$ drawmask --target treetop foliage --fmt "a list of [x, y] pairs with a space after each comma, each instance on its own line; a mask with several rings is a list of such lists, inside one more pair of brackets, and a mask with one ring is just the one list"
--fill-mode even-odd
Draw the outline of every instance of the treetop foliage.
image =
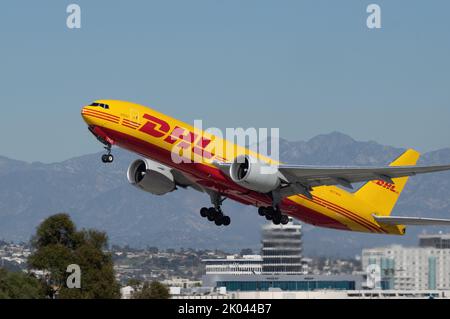
[[[59, 298], [120, 298], [119, 286], [115, 279], [112, 258], [109, 253], [104, 252], [108, 242], [107, 235], [103, 232], [95, 230], [77, 230], [75, 225], [67, 214], [63, 213], [51, 216], [42, 222], [37, 229], [36, 235], [32, 239], [32, 245], [35, 250], [28, 260], [29, 266], [34, 269], [42, 270], [48, 272], [47, 284], [53, 288], [53, 294]], [[81, 288], [68, 288], [66, 282], [70, 273], [66, 273], [67, 267], [73, 263], [81, 267]]]

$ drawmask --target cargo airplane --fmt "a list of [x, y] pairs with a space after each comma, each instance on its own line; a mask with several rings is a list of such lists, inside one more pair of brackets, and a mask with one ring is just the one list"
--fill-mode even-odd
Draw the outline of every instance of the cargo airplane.
[[[162, 195], [180, 188], [190, 188], [206, 193], [210, 196], [212, 207], [200, 208], [200, 215], [219, 226], [230, 224], [230, 218], [221, 210], [222, 202], [227, 198], [240, 203], [257, 207], [258, 214], [278, 225], [288, 223], [289, 216], [313, 225], [341, 230], [386, 234], [404, 235], [407, 225], [450, 225], [450, 220], [430, 218], [390, 216], [392, 211], [409, 177], [418, 174], [450, 170], [450, 165], [432, 166], [415, 166], [420, 154], [410, 148], [388, 166], [380, 167], [332, 167], [293, 165], [281, 163], [214, 135], [205, 132], [150, 108], [129, 102], [110, 100], [99, 100], [82, 108], [81, 114], [90, 131], [105, 147], [107, 151], [101, 158], [104, 163], [113, 162], [112, 146], [119, 146], [143, 157], [131, 163], [127, 171], [128, 181], [137, 188], [156, 195]], [[189, 161], [173, 161], [174, 148], [183, 157], [188, 157]], [[353, 183], [366, 183], [356, 191], [346, 191], [353, 188]]]

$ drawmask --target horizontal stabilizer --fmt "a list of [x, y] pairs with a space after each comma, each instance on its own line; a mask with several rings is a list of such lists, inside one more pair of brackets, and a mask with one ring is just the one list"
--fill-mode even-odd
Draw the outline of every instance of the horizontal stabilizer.
[[448, 219], [425, 218], [419, 217], [411, 217], [389, 216], [380, 216], [372, 215], [378, 223], [390, 225], [415, 225], [428, 226], [439, 225], [450, 226], [450, 220]]

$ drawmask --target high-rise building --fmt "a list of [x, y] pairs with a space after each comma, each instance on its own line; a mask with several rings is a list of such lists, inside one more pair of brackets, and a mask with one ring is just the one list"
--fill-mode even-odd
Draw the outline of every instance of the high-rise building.
[[450, 249], [450, 234], [446, 234], [438, 233], [440, 234], [426, 235], [419, 235], [419, 246], [422, 247], [431, 247], [439, 249]]
[[450, 290], [450, 249], [441, 249], [430, 247], [405, 247], [397, 245], [391, 246], [368, 249], [364, 249], [362, 255], [362, 260], [363, 270], [368, 268], [371, 265], [379, 265], [381, 278], [389, 283], [389, 289], [412, 290]]
[[302, 240], [301, 225], [293, 222], [292, 218], [287, 225], [279, 225], [269, 224], [264, 226], [262, 232], [262, 270], [264, 274], [278, 274], [289, 275], [302, 274]]

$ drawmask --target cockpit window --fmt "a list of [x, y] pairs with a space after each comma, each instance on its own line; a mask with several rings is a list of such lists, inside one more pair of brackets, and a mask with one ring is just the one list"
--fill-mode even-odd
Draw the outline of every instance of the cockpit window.
[[93, 103], [88, 106], [101, 107], [105, 109], [109, 109], [109, 105], [101, 103]]

